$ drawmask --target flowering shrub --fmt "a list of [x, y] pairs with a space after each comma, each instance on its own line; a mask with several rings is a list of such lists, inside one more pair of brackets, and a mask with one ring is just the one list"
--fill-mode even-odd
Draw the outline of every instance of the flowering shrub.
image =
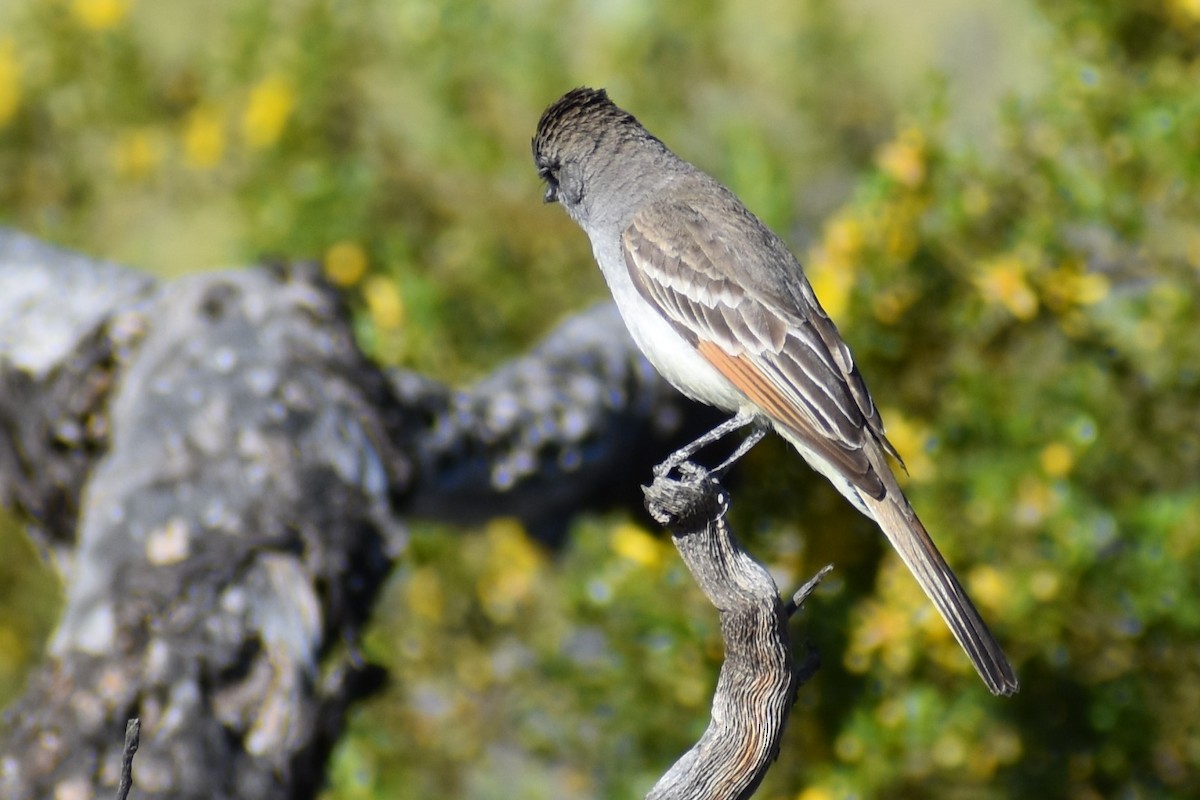
[[[461, 382], [516, 353], [560, 316], [604, 295], [584, 238], [560, 212], [543, 208], [527, 145], [541, 108], [575, 83], [601, 84], [675, 148], [728, 181], [802, 256], [818, 294], [853, 346], [908, 470], [911, 498], [1016, 663], [1024, 688], [1013, 701], [990, 698], [909, 577], [873, 530], [779, 444], [762, 444], [747, 461], [733, 501], [736, 527], [787, 590], [830, 560], [839, 568], [797, 624], [824, 653], [824, 667], [801, 697], [762, 798], [1195, 796], [1200, 793], [1200, 154], [1200, 6], [1186, 0], [1044, 4], [1046, 34], [1040, 88], [1008, 99], [981, 136], [963, 132], [950, 91], [922, 84], [898, 121], [866, 65], [873, 54], [826, 3], [682, 6], [624, 3], [603, 13], [580, 1], [540, 0], [518, 4], [435, 4], [419, 0], [137, 3], [132, 0], [32, 0], [0, 7], [0, 221], [87, 252], [167, 274], [273, 257], [316, 258], [356, 305], [361, 341], [378, 357]], [[665, 541], [633, 519], [619, 514], [580, 521], [564, 553], [547, 554], [510, 520], [474, 532], [419, 528], [365, 646], [394, 672], [394, 686], [359, 712], [334, 761], [328, 797], [635, 797], [702, 731], [720, 654], [718, 624]], [[13, 695], [54, 611], [11, 524], [0, 538], [19, 557], [0, 563], [0, 683]]]

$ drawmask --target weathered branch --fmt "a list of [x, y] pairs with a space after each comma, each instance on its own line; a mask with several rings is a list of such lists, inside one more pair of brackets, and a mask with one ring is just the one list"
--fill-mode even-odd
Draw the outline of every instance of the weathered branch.
[[410, 375], [386, 376], [357, 351], [341, 301], [312, 268], [266, 269], [199, 275], [162, 283], [0, 230], [0, 500], [25, 512], [37, 543], [54, 556], [67, 590], [65, 611], [44, 664], [0, 724], [0, 796], [9, 800], [110, 794], [118, 784], [124, 753], [111, 732], [133, 716], [142, 718], [142, 747], [134, 767], [134, 796], [185, 798], [300, 798], [314, 796], [349, 705], [380, 683], [379, 670], [361, 665], [352, 648], [404, 536], [404, 518], [413, 514], [478, 518], [516, 512], [535, 525], [589, 502], [611, 501], [610, 489], [628, 481], [632, 462], [650, 464], [670, 448], [695, 411], [645, 367], [611, 309], [597, 309], [560, 328], [537, 350], [465, 393]]
[[711, 722], [699, 741], [672, 766], [647, 795], [653, 800], [738, 800], [752, 796], [778, 752], [779, 742], [799, 684], [812, 672], [806, 668], [801, 676], [793, 664], [787, 628], [788, 619], [829, 568], [825, 568], [784, 605], [769, 573], [740, 547], [727, 523], [728, 495], [714, 477], [690, 464], [685, 464], [679, 480], [659, 476], [645, 491], [647, 509], [656, 520], [668, 528], [684, 562], [706, 596], [719, 611], [725, 655], [713, 700]]
[[115, 800], [126, 800], [132, 788], [132, 770], [133, 760], [140, 744], [140, 719], [134, 718], [127, 722], [123, 751], [122, 766]]
[[[370, 673], [334, 649], [362, 625], [389, 564], [386, 545], [400, 531], [385, 463], [403, 464], [399, 426], [376, 410], [386, 406], [386, 382], [356, 350], [335, 297], [306, 274], [261, 270], [186, 278], [140, 294], [137, 305], [118, 305], [76, 333], [76, 346], [112, 354], [93, 370], [28, 369], [6, 349], [0, 367], [4, 385], [23, 382], [35, 399], [38, 387], [63, 387], [64, 407], [86, 409], [78, 425], [97, 432], [94, 442], [81, 448], [53, 435], [64, 423], [42, 413], [32, 430], [6, 423], [19, 438], [4, 443], [19, 471], [3, 479], [47, 533], [44, 541], [58, 553], [68, 597], [45, 664], [6, 716], [0, 751], [0, 796], [13, 799], [108, 794], [118, 781], [123, 752], [111, 732], [132, 715], [143, 720], [143, 749], [134, 767], [136, 796], [207, 797], [295, 797], [297, 786], [319, 786], [323, 761], [349, 703], [369, 685]], [[75, 485], [64, 482], [39, 495], [42, 456], [86, 464]], [[19, 284], [59, 254], [51, 250], [0, 269], [5, 285]], [[79, 511], [77, 521], [51, 503], [56, 493]], [[5, 406], [6, 421], [27, 409]]]
[[132, 318], [119, 315], [150, 295], [156, 285], [152, 279], [120, 266], [52, 248], [28, 236], [0, 229], [0, 503], [24, 509], [31, 519], [30, 532], [39, 545], [55, 556], [68, 557], [73, 553], [81, 487], [109, 439], [108, 416], [104, 409], [112, 389], [117, 358], [136, 334]]
[[566, 320], [529, 353], [506, 364], [466, 392], [452, 392], [414, 373], [390, 373], [393, 387], [403, 407], [424, 409], [429, 421], [419, 427], [410, 452], [417, 458], [420, 477], [405, 505], [410, 515], [460, 522], [474, 522], [500, 515], [519, 517], [537, 537], [554, 545], [561, 539], [566, 522], [581, 509], [621, 503], [631, 506], [639, 499], [636, 475], [647, 474], [671, 443], [683, 442], [719, 418], [714, 411], [683, 400], [633, 348], [615, 306], [605, 303]]

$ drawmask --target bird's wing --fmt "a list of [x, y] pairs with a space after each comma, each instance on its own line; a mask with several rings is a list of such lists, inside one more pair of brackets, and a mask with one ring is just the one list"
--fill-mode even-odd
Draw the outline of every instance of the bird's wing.
[[839, 471], [850, 484], [877, 499], [885, 495], [885, 487], [863, 449], [877, 445], [895, 455], [884, 435], [877, 411], [849, 351], [786, 247], [760, 222], [734, 202], [717, 210], [720, 224], [715, 224], [690, 201], [671, 201], [649, 205], [637, 213], [621, 237], [627, 268], [640, 294], [719, 371], [761, 409]]
[[706, 215], [696, 205], [708, 209], [713, 201], [709, 198], [693, 202], [677, 199], [640, 210], [621, 237], [626, 263], [636, 288], [700, 354], [777, 423], [805, 455], [816, 454], [838, 471], [852, 500], [880, 525], [994, 693], [1010, 696], [1019, 684], [1007, 658], [909, 505], [886, 462], [884, 452], [895, 455], [882, 430], [879, 415], [845, 343], [817, 301], [799, 267], [782, 242], [729, 196]]

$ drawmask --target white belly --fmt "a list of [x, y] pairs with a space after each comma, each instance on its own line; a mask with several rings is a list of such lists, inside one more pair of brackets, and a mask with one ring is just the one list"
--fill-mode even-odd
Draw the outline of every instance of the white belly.
[[608, 245], [594, 244], [593, 252], [625, 323], [638, 347], [661, 375], [681, 392], [692, 399], [735, 413], [747, 405], [747, 398], [676, 332], [662, 315], [638, 292], [629, 275], [619, 243]]

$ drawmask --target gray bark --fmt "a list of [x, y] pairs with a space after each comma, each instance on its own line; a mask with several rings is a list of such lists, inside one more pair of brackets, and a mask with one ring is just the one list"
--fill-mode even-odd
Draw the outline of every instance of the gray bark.
[[659, 476], [645, 489], [646, 505], [652, 516], [670, 530], [676, 547], [704, 594], [719, 612], [725, 655], [713, 700], [711, 722], [699, 741], [668, 770], [647, 796], [648, 800], [738, 800], [752, 796], [779, 752], [779, 743], [799, 686], [818, 666], [812, 656], [798, 672], [792, 659], [787, 621], [828, 570], [823, 570], [784, 604], [768, 571], [741, 548], [726, 520], [729, 498], [724, 488], [704, 471], [685, 466], [681, 480]]
[[65, 610], [43, 665], [5, 716], [0, 737], [0, 796], [12, 799], [113, 796], [123, 765], [121, 733], [128, 717], [143, 723], [131, 798], [309, 798], [320, 789], [326, 757], [353, 702], [380, 685], [380, 670], [361, 663], [354, 644], [394, 559], [404, 549], [404, 521], [417, 515], [466, 521], [513, 513], [550, 541], [562, 535], [567, 517], [579, 508], [632, 500], [637, 477], [682, 438], [713, 419], [668, 388], [636, 353], [613, 308], [604, 305], [566, 321], [535, 349], [464, 392], [414, 374], [383, 372], [359, 353], [340, 299], [309, 265], [213, 273], [160, 283], [114, 264], [92, 261], [0, 228], [0, 501], [25, 515], [33, 539], [61, 571], [67, 591]]

